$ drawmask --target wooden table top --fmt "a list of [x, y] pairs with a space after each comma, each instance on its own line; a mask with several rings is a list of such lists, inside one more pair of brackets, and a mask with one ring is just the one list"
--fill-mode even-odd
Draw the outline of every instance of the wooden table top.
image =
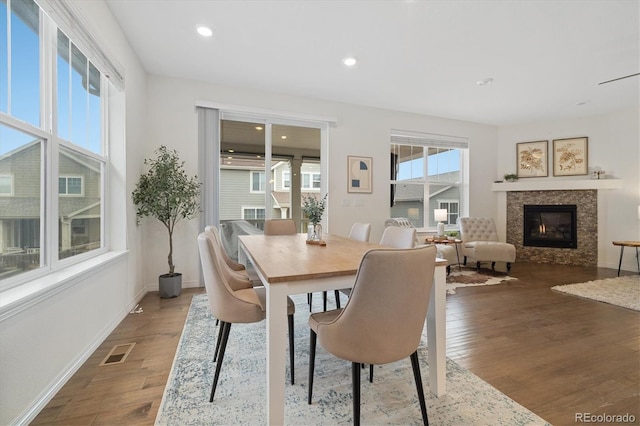
[[326, 246], [306, 244], [307, 233], [303, 234], [270, 236], [260, 234], [239, 236], [240, 242], [254, 261], [254, 266], [259, 269], [269, 283], [273, 283], [351, 275], [355, 275], [359, 267], [362, 257], [368, 250], [384, 247], [376, 243], [365, 243], [334, 235], [323, 235]]
[[636, 247], [640, 247], [640, 241], [613, 241], [613, 245], [619, 246]]

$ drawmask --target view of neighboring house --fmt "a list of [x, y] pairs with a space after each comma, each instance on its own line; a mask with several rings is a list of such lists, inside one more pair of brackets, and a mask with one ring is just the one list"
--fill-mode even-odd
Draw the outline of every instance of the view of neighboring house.
[[[35, 140], [13, 150], [0, 157], [0, 274], [5, 278], [28, 268], [36, 268], [40, 266], [42, 200], [41, 175], [32, 171], [40, 169], [42, 145], [40, 140]], [[100, 247], [101, 219], [101, 171], [99, 165], [94, 165], [83, 156], [67, 149], [61, 149], [58, 164], [58, 202], [60, 215], [58, 219], [58, 258], [61, 259]]]
[[[291, 172], [288, 160], [274, 161], [272, 165], [269, 179], [267, 182], [264, 166], [264, 161], [259, 159], [243, 158], [229, 162], [222, 160], [220, 176], [220, 221], [245, 220], [261, 228], [266, 217], [265, 192], [270, 186], [272, 208], [270, 218], [291, 218]], [[321, 179], [320, 164], [315, 162], [303, 162], [301, 168], [300, 184], [302, 196], [315, 195], [320, 195], [320, 185]]]

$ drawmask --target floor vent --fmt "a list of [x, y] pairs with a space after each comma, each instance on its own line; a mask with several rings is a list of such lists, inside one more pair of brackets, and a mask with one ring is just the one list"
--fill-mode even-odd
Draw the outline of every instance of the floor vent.
[[134, 343], [123, 344], [114, 346], [104, 359], [99, 365], [102, 366], [107, 365], [120, 364], [124, 363], [129, 354], [135, 345], [135, 341]]

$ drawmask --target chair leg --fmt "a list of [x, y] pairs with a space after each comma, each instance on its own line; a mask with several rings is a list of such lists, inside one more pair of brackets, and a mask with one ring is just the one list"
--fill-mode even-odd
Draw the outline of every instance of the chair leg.
[[353, 361], [352, 366], [352, 376], [353, 398], [353, 422], [354, 426], [360, 426], [360, 380], [361, 376], [360, 372], [361, 368], [361, 364]]
[[495, 260], [493, 263], [492, 261], [492, 270], [496, 271], [495, 270], [495, 262], [496, 264]]
[[327, 291], [323, 291], [323, 311], [326, 312], [327, 310]]
[[216, 346], [215, 348], [213, 362], [216, 362], [217, 360], [218, 355], [220, 346], [222, 339], [223, 332], [224, 326], [223, 328], [224, 322], [222, 322], [219, 328], [218, 332], [218, 336]]
[[335, 298], [336, 302], [336, 308], [339, 309], [341, 308], [340, 294], [339, 290], [335, 290], [334, 293]]
[[312, 312], [312, 299], [313, 295], [312, 293], [308, 293], [307, 296], [309, 308], [309, 311]]
[[511, 263], [508, 262], [506, 265], [507, 269], [507, 272], [510, 272], [511, 268]]
[[223, 334], [220, 349], [218, 361], [216, 364], [214, 379], [212, 386], [209, 402], [213, 402], [214, 396], [222, 365], [225, 351], [229, 335], [231, 324], [226, 322], [221, 321], [221, 328], [220, 332]]
[[476, 262], [476, 266], [478, 271], [480, 270], [480, 262], [478, 262], [480, 261]]
[[309, 369], [308, 400], [308, 404], [312, 404], [312, 395], [314, 372], [315, 360], [316, 346], [317, 334], [312, 330], [310, 330], [310, 337], [309, 360]]
[[467, 264], [467, 256], [464, 256], [463, 261], [463, 265], [466, 266]]
[[293, 314], [288, 315], [288, 323], [289, 345], [290, 363], [290, 367], [291, 385], [294, 385], [294, 327], [294, 321]]
[[369, 380], [371, 384], [373, 381], [373, 376], [374, 368], [373, 364], [370, 364], [369, 369]]
[[417, 351], [410, 356], [418, 395], [420, 405], [422, 414], [423, 422], [424, 426], [428, 426], [428, 418], [421, 376]]

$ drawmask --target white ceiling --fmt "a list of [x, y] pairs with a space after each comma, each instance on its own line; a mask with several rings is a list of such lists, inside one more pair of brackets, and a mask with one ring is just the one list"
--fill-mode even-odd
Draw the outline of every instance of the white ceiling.
[[[106, 0], [148, 73], [315, 98], [499, 125], [506, 125], [593, 115], [640, 105], [640, 77], [636, 76], [603, 85], [597, 83], [640, 72], [640, 0], [488, 1], [402, 1], [300, 0], [296, 1]], [[202, 24], [212, 27], [215, 36], [205, 40], [196, 33], [196, 26]], [[354, 68], [348, 69], [340, 62], [346, 55], [354, 55], [360, 60]], [[478, 86], [476, 81], [491, 77], [494, 81], [492, 85]]]

